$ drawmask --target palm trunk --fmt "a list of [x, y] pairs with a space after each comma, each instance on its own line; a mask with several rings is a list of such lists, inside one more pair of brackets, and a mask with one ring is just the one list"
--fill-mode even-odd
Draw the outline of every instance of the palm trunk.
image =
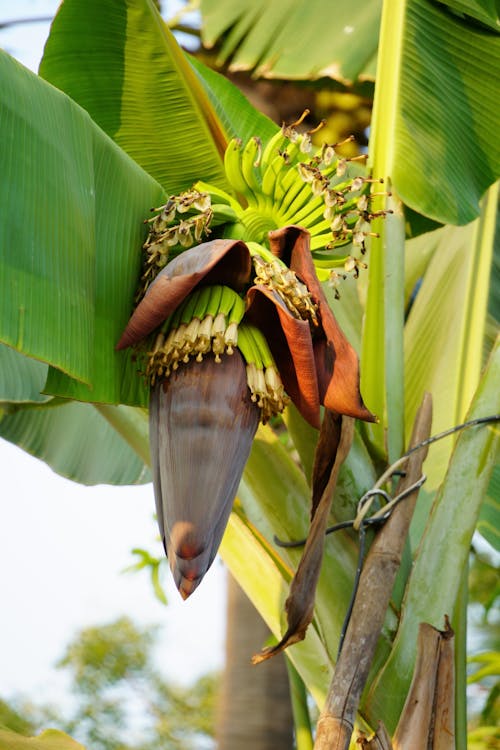
[[217, 750], [290, 750], [293, 746], [293, 720], [286, 664], [282, 655], [257, 666], [251, 665], [251, 656], [269, 638], [269, 630], [253, 605], [230, 574], [228, 577], [227, 631], [226, 642], [226, 664], [219, 705], [217, 727]]

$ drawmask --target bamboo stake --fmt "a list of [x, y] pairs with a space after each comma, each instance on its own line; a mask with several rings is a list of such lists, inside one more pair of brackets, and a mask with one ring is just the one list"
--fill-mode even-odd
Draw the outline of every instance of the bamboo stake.
[[[359, 587], [342, 650], [337, 663], [326, 701], [318, 722], [315, 750], [348, 750], [361, 694], [366, 681], [391, 595], [396, 574], [400, 564], [405, 540], [413, 513], [418, 493], [418, 488], [406, 500], [395, 507], [390, 517], [374, 540], [361, 575]], [[416, 417], [410, 447], [413, 447], [429, 437], [432, 417], [432, 400], [430, 394], [426, 394]], [[403, 467], [407, 474], [399, 481], [397, 493], [402, 493], [420, 479], [422, 472], [422, 465], [428, 449], [422, 448], [409, 456]]]

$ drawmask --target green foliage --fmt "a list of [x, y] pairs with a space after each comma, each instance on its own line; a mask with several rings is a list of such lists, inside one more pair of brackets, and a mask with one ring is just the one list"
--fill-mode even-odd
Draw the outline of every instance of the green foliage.
[[154, 628], [145, 628], [141, 631], [125, 616], [115, 622], [105, 626], [88, 628], [81, 631], [78, 638], [69, 645], [64, 656], [58, 663], [58, 667], [66, 667], [71, 670], [74, 683], [74, 690], [79, 693], [90, 696], [101, 691], [106, 687], [115, 685], [121, 681], [136, 678], [147, 667], [149, 654], [155, 638]]
[[138, 558], [137, 562], [126, 569], [126, 572], [136, 572], [142, 570], [147, 569], [149, 573], [154, 594], [157, 600], [165, 605], [168, 604], [166, 595], [160, 579], [160, 571], [165, 565], [167, 561], [165, 557], [161, 558], [153, 557], [146, 549], [135, 548], [130, 551]]
[[[0, 423], [0, 436], [21, 447], [30, 454], [42, 459], [60, 474], [83, 484], [92, 485], [101, 483], [120, 484], [141, 484], [151, 481], [150, 473], [144, 463], [144, 457], [135, 449], [129, 433], [125, 439], [115, 425], [121, 423], [124, 411], [132, 408], [124, 406], [108, 406], [105, 416], [95, 405], [55, 398], [45, 407], [35, 405], [25, 408], [10, 406]], [[21, 359], [31, 364], [33, 360]]]
[[[78, 633], [67, 648], [57, 667], [69, 672], [75, 708], [70, 712], [63, 713], [55, 707], [38, 704], [24, 704], [18, 701], [13, 705], [0, 702], [0, 720], [10, 729], [20, 734], [32, 734], [40, 725], [49, 723], [77, 737], [90, 750], [148, 750], [153, 747], [163, 750], [195, 750], [201, 745], [209, 747], [214, 731], [214, 718], [218, 679], [215, 675], [205, 675], [189, 687], [180, 687], [165, 681], [156, 668], [155, 642], [158, 628], [138, 626], [126, 616], [108, 624], [87, 628]], [[20, 744], [5, 745], [5, 748], [24, 750], [23, 740], [15, 736]], [[4, 748], [0, 730], [0, 748]], [[67, 745], [67, 750], [81, 746]], [[66, 746], [61, 744], [60, 750], [66, 750]], [[34, 743], [33, 750], [39, 747]], [[26, 744], [26, 750], [32, 747]]]
[[36, 731], [34, 723], [21, 712], [13, 706], [3, 700], [0, 700], [0, 728], [5, 727], [16, 733], [27, 736], [32, 735]]
[[[145, 391], [132, 366], [128, 384], [122, 373], [128, 357], [115, 354], [113, 347], [127, 318], [139, 268], [138, 248], [144, 232], [141, 223], [148, 206], [161, 199], [161, 187], [142, 170], [95, 125], [87, 113], [63, 94], [0, 52], [1, 77], [10, 83], [3, 88], [0, 110], [2, 137], [0, 199], [6, 216], [11, 218], [0, 226], [0, 282], [2, 286], [0, 339], [24, 354], [42, 360], [72, 376], [72, 394], [88, 400], [90, 392], [94, 401], [145, 403]], [[40, 173], [50, 194], [40, 195]], [[30, 221], [25, 220], [25, 207], [32, 206]], [[61, 395], [62, 388], [51, 389]], [[32, 249], [36, 236], [36, 252]]]
[[[210, 181], [223, 188], [227, 187], [221, 159], [225, 141], [217, 119], [210, 116], [211, 107], [203, 88], [151, 1], [115, 0], [103, 3], [98, 0], [91, 0], [83, 6], [77, 3], [62, 4], [56, 17], [40, 68], [40, 74], [84, 107], [98, 125], [145, 170], [169, 191], [175, 193], [187, 188], [198, 179]], [[95, 28], [105, 29], [105, 33], [94, 34]], [[102, 70], [110, 71], [110, 75], [102, 76]]]
[[0, 727], [0, 750], [86, 750], [83, 746], [64, 733], [54, 729], [46, 730], [36, 737], [25, 737]]
[[374, 79], [381, 4], [380, 0], [366, 0], [358, 4], [354, 22], [352, 5], [344, 0], [335, 3], [335, 7], [325, 6], [324, 0], [282, 0], [278, 3], [269, 3], [264, 0], [241, 0], [237, 3], [227, 0], [201, 0], [202, 36], [205, 45], [211, 46], [220, 41], [217, 57], [218, 65], [230, 61], [229, 70], [254, 70], [257, 75], [277, 79], [313, 79], [329, 77], [349, 84], [357, 79]]

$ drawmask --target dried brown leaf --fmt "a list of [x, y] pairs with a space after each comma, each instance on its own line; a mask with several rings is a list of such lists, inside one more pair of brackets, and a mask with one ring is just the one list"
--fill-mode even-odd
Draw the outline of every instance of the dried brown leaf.
[[445, 631], [440, 631], [426, 623], [421, 623], [419, 627], [416, 664], [410, 689], [393, 740], [394, 750], [412, 750], [416, 748], [425, 748], [429, 750], [455, 750], [454, 725], [454, 647], [453, 632], [446, 618]]
[[[307, 628], [313, 618], [315, 595], [323, 554], [325, 534], [334, 492], [340, 467], [347, 455], [351, 446], [354, 432], [354, 419], [338, 415], [329, 415], [326, 419], [326, 430], [330, 431], [332, 418], [340, 423], [340, 438], [336, 446], [330, 474], [314, 513], [302, 557], [290, 588], [290, 592], [285, 605], [287, 616], [287, 630], [280, 642], [276, 645], [265, 649], [253, 657], [253, 663], [259, 663], [279, 653], [289, 646], [304, 639]], [[320, 451], [326, 443], [320, 440]]]
[[320, 325], [314, 339], [314, 352], [318, 381], [320, 402], [332, 411], [368, 421], [376, 421], [376, 417], [364, 406], [360, 391], [359, 361], [356, 352], [348, 341], [336, 320], [317, 277], [310, 249], [310, 235], [308, 231], [298, 226], [291, 225], [268, 233], [272, 252], [283, 260], [307, 287], [319, 310]]

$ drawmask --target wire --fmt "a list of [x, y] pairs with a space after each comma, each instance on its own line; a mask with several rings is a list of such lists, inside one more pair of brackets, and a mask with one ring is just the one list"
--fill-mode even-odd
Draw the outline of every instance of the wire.
[[[364, 563], [366, 543], [366, 532], [368, 527], [382, 525], [387, 521], [397, 504], [410, 496], [423, 485], [427, 478], [425, 474], [393, 498], [380, 486], [396, 475], [405, 476], [405, 472], [400, 469], [410, 455], [423, 448], [456, 432], [473, 426], [484, 425], [500, 421], [500, 413], [467, 421], [430, 437], [412, 447], [387, 469], [377, 481], [373, 488], [367, 491], [360, 499], [357, 506], [357, 515], [355, 519], [338, 523], [326, 529], [325, 535], [345, 529], [352, 528], [358, 531], [359, 539], [359, 546], [357, 563], [351, 596], [341, 630], [337, 657], [337, 661], [341, 653], [359, 587], [360, 579]], [[306, 543], [307, 539], [286, 542], [281, 540], [275, 535], [273, 540], [277, 546], [285, 548], [294, 548], [301, 547]], [[374, 498], [380, 496], [387, 502], [371, 516], [367, 516]]]

